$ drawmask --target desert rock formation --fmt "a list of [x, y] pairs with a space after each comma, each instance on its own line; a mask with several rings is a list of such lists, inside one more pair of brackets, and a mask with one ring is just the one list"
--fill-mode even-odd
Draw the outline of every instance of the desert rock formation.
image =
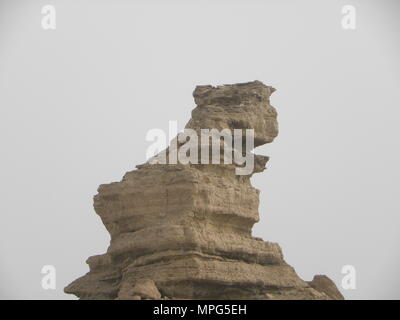
[[[332, 281], [327, 278], [320, 278], [308, 283], [299, 278], [294, 269], [284, 261], [281, 249], [278, 244], [264, 241], [251, 235], [253, 225], [259, 221], [259, 191], [252, 186], [250, 180], [251, 175], [236, 175], [235, 164], [153, 164], [149, 162], [138, 166], [136, 170], [126, 173], [121, 181], [100, 186], [94, 200], [94, 207], [111, 236], [110, 246], [105, 254], [91, 257], [87, 261], [91, 271], [65, 288], [65, 292], [73, 294], [82, 299], [228, 299], [339, 299], [343, 298]], [[219, 86], [197, 86], [193, 94], [197, 106], [192, 112], [192, 117], [185, 127], [198, 131], [202, 129], [254, 129], [254, 147], [272, 142], [278, 133], [276, 109], [270, 105], [270, 95], [276, 90], [257, 81], [248, 83]], [[262, 172], [269, 158], [256, 155], [254, 173]]]

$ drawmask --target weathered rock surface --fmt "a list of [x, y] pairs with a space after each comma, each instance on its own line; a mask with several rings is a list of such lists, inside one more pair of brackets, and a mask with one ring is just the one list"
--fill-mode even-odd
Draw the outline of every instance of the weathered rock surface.
[[[73, 294], [83, 299], [158, 299], [168, 297], [176, 299], [339, 299], [343, 298], [331, 280], [327, 278], [318, 278], [308, 283], [299, 278], [293, 268], [285, 262], [279, 245], [252, 237], [251, 232], [254, 223], [258, 222], [259, 191], [250, 184], [250, 175], [235, 175], [236, 164], [153, 164], [147, 163], [124, 175], [122, 181], [100, 186], [94, 200], [94, 207], [111, 236], [110, 246], [105, 254], [91, 257], [87, 260], [90, 270], [86, 275], [76, 280], [65, 288], [65, 292]], [[192, 112], [192, 117], [185, 127], [199, 131], [203, 129], [255, 129], [254, 147], [273, 141], [278, 133], [277, 114], [269, 99], [275, 89], [256, 81], [248, 83], [216, 87], [208, 86], [198, 86], [193, 93], [197, 106]], [[264, 171], [268, 157], [255, 156], [255, 173]]]
[[124, 300], [128, 300], [151, 299], [156, 300], [161, 299], [161, 295], [156, 286], [153, 280], [145, 279], [141, 279], [132, 283], [127, 281], [122, 283], [119, 290], [117, 299]]
[[322, 292], [332, 299], [337, 300], [344, 300], [343, 296], [337, 288], [333, 281], [326, 276], [324, 275], [315, 275], [312, 281], [308, 282], [311, 287], [320, 292]]

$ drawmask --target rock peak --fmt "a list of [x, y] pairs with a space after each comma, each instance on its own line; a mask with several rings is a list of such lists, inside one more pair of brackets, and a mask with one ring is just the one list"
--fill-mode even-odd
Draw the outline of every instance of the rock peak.
[[233, 84], [227, 84], [218, 86], [204, 85], [197, 86], [193, 92], [193, 96], [197, 105], [200, 106], [212, 104], [221, 105], [230, 105], [239, 104], [242, 102], [250, 102], [253, 100], [258, 100], [260, 101], [265, 100], [269, 101], [269, 96], [276, 90], [272, 87], [268, 86], [257, 80], [252, 82]]

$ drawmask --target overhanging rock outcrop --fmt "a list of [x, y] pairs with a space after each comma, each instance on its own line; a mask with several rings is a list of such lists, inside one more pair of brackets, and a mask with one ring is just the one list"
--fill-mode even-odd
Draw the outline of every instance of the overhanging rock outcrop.
[[[156, 164], [150, 161], [127, 173], [121, 181], [100, 186], [94, 200], [94, 207], [111, 236], [110, 246], [105, 254], [91, 257], [87, 261], [91, 271], [65, 288], [65, 292], [73, 294], [82, 299], [343, 299], [342, 295], [328, 278], [308, 283], [299, 278], [294, 269], [285, 262], [279, 244], [264, 241], [251, 235], [252, 226], [258, 221], [259, 191], [252, 186], [250, 180], [251, 175], [237, 175], [237, 164], [186, 164], [176, 163]], [[270, 105], [270, 95], [276, 90], [257, 81], [248, 83], [219, 86], [198, 86], [193, 94], [197, 106], [192, 112], [192, 117], [185, 127], [200, 133], [201, 129], [254, 129], [254, 147], [272, 142], [278, 133], [276, 109]], [[262, 172], [269, 157], [255, 155], [253, 173]], [[165, 154], [172, 152], [171, 146]]]

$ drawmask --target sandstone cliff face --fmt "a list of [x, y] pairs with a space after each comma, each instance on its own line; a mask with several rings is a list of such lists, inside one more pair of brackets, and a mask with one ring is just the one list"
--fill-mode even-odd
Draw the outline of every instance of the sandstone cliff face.
[[[281, 249], [278, 244], [263, 241], [251, 236], [252, 227], [258, 220], [259, 191], [250, 184], [250, 175], [236, 175], [236, 164], [152, 164], [148, 162], [125, 174], [122, 181], [100, 186], [94, 200], [94, 207], [111, 236], [110, 246], [105, 254], [91, 257], [87, 260], [90, 270], [86, 275], [76, 280], [65, 288], [65, 292], [73, 294], [82, 299], [312, 299], [343, 299], [340, 293], [328, 277], [308, 283], [299, 278], [293, 268], [284, 261]], [[193, 93], [197, 106], [192, 112], [192, 117], [186, 127], [198, 132], [202, 129], [254, 129], [254, 147], [272, 142], [278, 133], [277, 114], [269, 99], [275, 89], [257, 81], [248, 83], [216, 87], [208, 86], [198, 86]], [[263, 171], [268, 158], [256, 155], [254, 173]]]

